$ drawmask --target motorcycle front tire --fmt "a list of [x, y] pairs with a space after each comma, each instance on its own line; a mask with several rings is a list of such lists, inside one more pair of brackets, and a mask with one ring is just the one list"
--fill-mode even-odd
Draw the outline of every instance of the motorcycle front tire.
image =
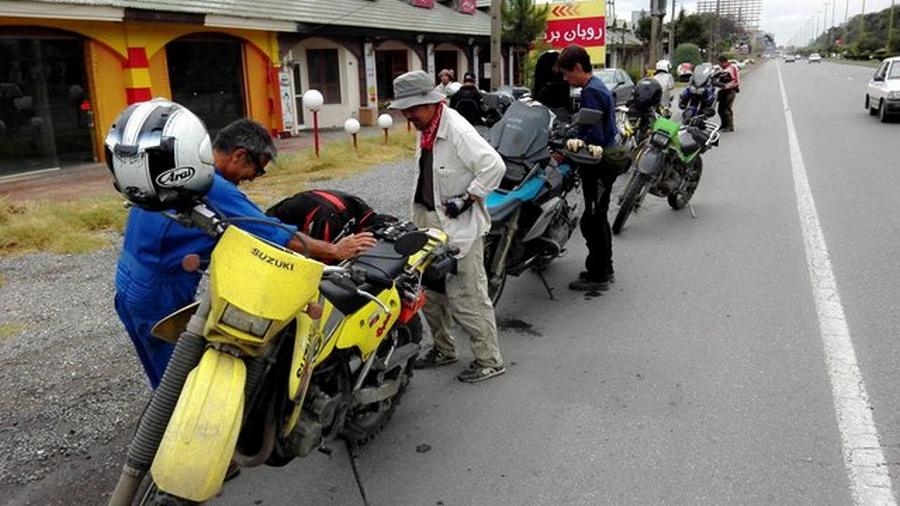
[[191, 506], [201, 504], [196, 502], [170, 495], [159, 490], [152, 478], [149, 471], [145, 476], [138, 490], [133, 504], [136, 506]]
[[617, 235], [620, 233], [627, 220], [636, 207], [637, 201], [644, 187], [648, 183], [648, 178], [645, 174], [639, 173], [635, 173], [633, 178], [627, 187], [621, 202], [620, 207], [612, 226], [612, 232]]

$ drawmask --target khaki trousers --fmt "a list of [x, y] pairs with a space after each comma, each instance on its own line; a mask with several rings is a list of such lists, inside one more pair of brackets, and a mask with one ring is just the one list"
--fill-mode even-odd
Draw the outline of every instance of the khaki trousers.
[[[495, 313], [488, 294], [488, 282], [483, 263], [483, 247], [482, 238], [477, 238], [468, 254], [458, 260], [457, 273], [449, 275], [446, 280], [446, 293], [439, 293], [432, 290], [426, 290], [427, 301], [423, 311], [432, 333], [435, 349], [451, 357], [457, 356], [456, 341], [451, 332], [453, 320], [470, 336], [472, 352], [477, 363], [482, 366], [498, 367], [504, 364], [499, 350]], [[440, 228], [438, 217], [432, 212], [428, 212], [426, 223], [416, 223], [416, 226]]]

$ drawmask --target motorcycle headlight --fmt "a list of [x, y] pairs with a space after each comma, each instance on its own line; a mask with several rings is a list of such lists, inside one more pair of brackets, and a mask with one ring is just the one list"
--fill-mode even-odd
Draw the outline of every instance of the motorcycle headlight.
[[662, 132], [654, 132], [651, 138], [651, 144], [658, 147], [664, 147], [668, 145], [669, 141], [669, 136]]
[[220, 320], [224, 324], [243, 332], [259, 337], [263, 337], [268, 330], [272, 320], [249, 314], [232, 305], [229, 304], [224, 311]]

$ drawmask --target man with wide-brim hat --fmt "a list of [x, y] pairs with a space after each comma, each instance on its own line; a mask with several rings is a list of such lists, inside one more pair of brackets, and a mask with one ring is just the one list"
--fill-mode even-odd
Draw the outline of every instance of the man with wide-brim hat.
[[486, 196], [500, 184], [506, 167], [501, 157], [467, 120], [445, 104], [443, 95], [433, 89], [433, 76], [420, 70], [406, 73], [396, 78], [393, 83], [395, 100], [389, 105], [391, 109], [401, 110], [420, 134], [416, 157], [417, 177], [412, 206], [412, 220], [419, 227], [439, 228], [448, 234], [451, 245], [459, 249], [457, 271], [447, 277], [443, 292], [428, 290], [424, 312], [433, 336], [434, 346], [414, 364], [419, 368], [431, 368], [458, 362], [458, 355], [451, 329], [453, 320], [470, 335], [474, 361], [458, 377], [461, 381], [473, 383], [503, 374], [505, 370], [498, 343], [495, 315], [488, 293], [487, 277], [484, 270], [482, 237], [490, 228], [491, 221], [485, 203]]

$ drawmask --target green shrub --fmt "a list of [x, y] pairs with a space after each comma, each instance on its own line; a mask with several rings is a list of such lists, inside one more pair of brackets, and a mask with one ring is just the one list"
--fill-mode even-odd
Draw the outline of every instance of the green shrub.
[[696, 65], [703, 62], [699, 46], [692, 43], [682, 43], [677, 46], [674, 52], [672, 61], [673, 69], [683, 63], [690, 63]]

